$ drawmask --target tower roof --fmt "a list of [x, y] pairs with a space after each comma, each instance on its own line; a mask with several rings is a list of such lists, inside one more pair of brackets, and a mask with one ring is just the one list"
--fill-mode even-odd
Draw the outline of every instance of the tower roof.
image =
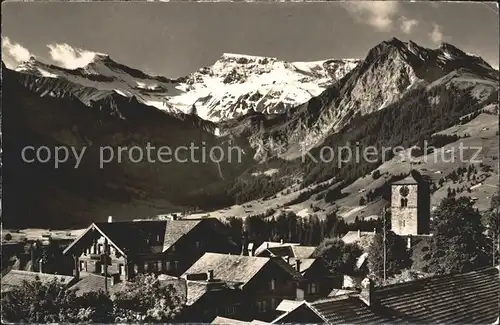
[[406, 178], [402, 179], [403, 180], [393, 182], [392, 185], [406, 185], [415, 184], [419, 184], [419, 183], [410, 173]]

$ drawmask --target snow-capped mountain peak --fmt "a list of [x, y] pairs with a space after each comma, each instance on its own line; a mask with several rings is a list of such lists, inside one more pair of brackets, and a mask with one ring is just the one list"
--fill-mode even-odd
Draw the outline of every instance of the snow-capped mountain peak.
[[261, 112], [269, 114], [283, 113], [291, 107], [297, 106], [320, 94], [327, 87], [342, 77], [359, 63], [357, 59], [341, 60], [331, 60], [308, 62], [289, 62], [270, 57], [228, 53], [224, 53], [212, 66], [204, 67], [188, 76], [182, 88], [186, 93], [168, 100], [176, 107], [187, 113], [195, 103], [198, 115], [204, 118], [214, 121], [225, 120], [244, 115], [251, 111]]

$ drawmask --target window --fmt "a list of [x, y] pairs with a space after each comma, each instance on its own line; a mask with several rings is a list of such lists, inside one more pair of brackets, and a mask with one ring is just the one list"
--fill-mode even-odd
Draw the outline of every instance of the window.
[[172, 252], [175, 252], [175, 245], [172, 245], [171, 248]]
[[158, 271], [162, 271], [162, 261], [157, 261], [157, 269]]
[[171, 270], [171, 262], [170, 261], [166, 261], [166, 270]]
[[271, 298], [271, 308], [272, 310], [276, 309], [277, 305], [276, 303], [276, 299], [275, 298]]
[[85, 269], [85, 264], [87, 264], [83, 261], [80, 261], [80, 271], [84, 271]]
[[267, 309], [267, 301], [263, 300], [265, 301], [259, 301], [258, 304], [258, 311], [261, 312], [261, 313], [266, 311]]
[[119, 274], [121, 275], [125, 275], [125, 266], [122, 264], [120, 264], [119, 267]]
[[179, 262], [178, 261], [174, 261], [174, 269], [178, 269], [179, 267]]
[[402, 226], [405, 227], [405, 220], [402, 220]]
[[275, 280], [276, 279], [272, 279], [270, 282], [270, 290], [274, 291], [275, 289], [275, 283], [276, 285]]
[[407, 207], [408, 201], [408, 199], [404, 198], [402, 198], [401, 201], [401, 207]]
[[103, 253], [103, 245], [102, 244], [98, 244], [98, 249], [97, 253], [99, 254]]
[[312, 284], [311, 282], [311, 293], [313, 294], [317, 293], [318, 289], [317, 291], [317, 285], [314, 281]]
[[196, 247], [199, 248], [200, 248], [201, 244], [200, 245], [200, 241], [196, 241]]

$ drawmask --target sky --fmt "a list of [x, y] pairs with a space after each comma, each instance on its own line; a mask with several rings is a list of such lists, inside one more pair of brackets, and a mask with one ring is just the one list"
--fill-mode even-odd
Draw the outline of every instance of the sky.
[[404, 41], [411, 40], [425, 47], [436, 48], [443, 42], [451, 43], [466, 52], [478, 55], [498, 69], [499, 36], [498, 7], [493, 3], [453, 2], [434, 2], [353, 1], [347, 2], [285, 3], [252, 3], [104, 2], [2, 2], [2, 59], [8, 67], [13, 67], [33, 56], [43, 62], [74, 69], [87, 64], [97, 52], [109, 54], [113, 60], [142, 70], [146, 73], [174, 78], [187, 75], [202, 67], [211, 65], [225, 52], [274, 57], [287, 61], [314, 61], [332, 58], [364, 58], [372, 47], [383, 41], [396, 37]]

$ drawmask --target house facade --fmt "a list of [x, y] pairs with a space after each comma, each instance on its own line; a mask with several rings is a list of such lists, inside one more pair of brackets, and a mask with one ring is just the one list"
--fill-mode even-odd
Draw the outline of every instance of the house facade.
[[137, 221], [127, 222], [93, 223], [85, 232], [65, 249], [63, 254], [72, 259], [74, 274], [77, 278], [83, 273], [99, 274], [111, 276], [116, 280], [130, 280], [136, 275], [145, 273], [166, 274], [176, 276], [181, 274], [200, 257], [207, 251], [226, 253], [234, 253], [240, 250], [225, 234], [224, 224], [213, 218], [197, 220]]
[[304, 280], [303, 276], [281, 258], [280, 257], [274, 258], [207, 253], [187, 270], [183, 276], [187, 277], [204, 273], [208, 270], [213, 270], [213, 278], [233, 285], [240, 289], [245, 302], [244, 307], [247, 312], [244, 317], [249, 320], [253, 319], [266, 320], [270, 320], [275, 318], [276, 314], [276, 308], [282, 299], [302, 299], [301, 288]]

